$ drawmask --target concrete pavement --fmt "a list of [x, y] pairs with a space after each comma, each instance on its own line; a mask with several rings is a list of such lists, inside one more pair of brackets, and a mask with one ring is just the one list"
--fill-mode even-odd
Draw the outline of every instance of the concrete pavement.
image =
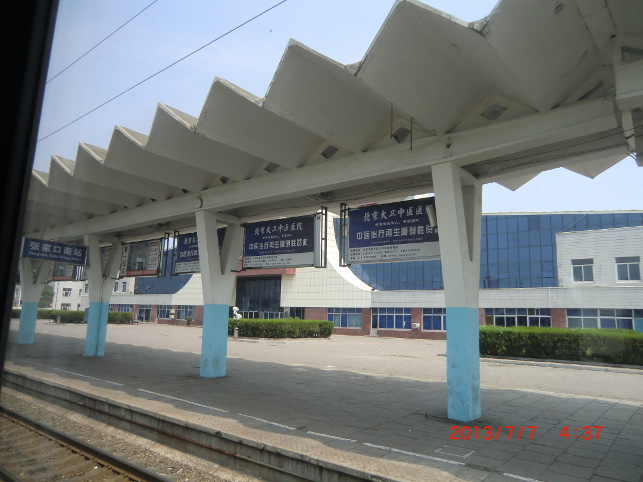
[[440, 341], [334, 336], [329, 340], [275, 341], [229, 340], [228, 376], [220, 379], [199, 378], [200, 328], [148, 325], [109, 325], [105, 357], [83, 357], [84, 325], [59, 325], [39, 320], [34, 345], [16, 345], [17, 324], [13, 322], [6, 364], [7, 371], [36, 377], [77, 390], [189, 422], [211, 427], [230, 435], [387, 480], [443, 480], [640, 481], [643, 475], [643, 370], [624, 367], [615, 368], [553, 363], [526, 363], [496, 360], [482, 361], [482, 418], [474, 423], [458, 424], [446, 419], [445, 343]]

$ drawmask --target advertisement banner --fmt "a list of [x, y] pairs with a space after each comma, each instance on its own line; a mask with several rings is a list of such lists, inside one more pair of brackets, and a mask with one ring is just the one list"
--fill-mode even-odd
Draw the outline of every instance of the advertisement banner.
[[346, 260], [350, 264], [437, 259], [440, 256], [437, 225], [435, 225], [435, 197], [430, 197], [393, 203], [367, 206], [348, 210], [348, 245]]
[[173, 274], [177, 274], [196, 273], [200, 272], [199, 257], [198, 240], [197, 233], [188, 233], [184, 234], [179, 234], [176, 238], [176, 249], [174, 269]]
[[52, 271], [50, 278], [51, 281], [72, 281], [76, 280], [76, 266], [71, 264], [57, 263], [53, 263]]
[[315, 215], [304, 216], [254, 223], [250, 223], [245, 226], [245, 234], [243, 258], [243, 268], [274, 268], [316, 266], [315, 248], [321, 244], [316, 240], [321, 229], [315, 219], [322, 219]]
[[87, 247], [37, 239], [29, 238], [24, 238], [22, 253], [22, 257], [47, 260], [74, 265], [85, 265], [87, 254]]
[[161, 258], [161, 251], [162, 239], [151, 240], [125, 244], [123, 248], [120, 271], [120, 277], [149, 276], [158, 276]]
[[[174, 233], [174, 242], [172, 268], [172, 275], [176, 275], [194, 273], [200, 273], [200, 263], [198, 241], [198, 236], [197, 232], [180, 234], [177, 232]], [[217, 239], [220, 253], [222, 248], [227, 228], [222, 227], [217, 229]]]

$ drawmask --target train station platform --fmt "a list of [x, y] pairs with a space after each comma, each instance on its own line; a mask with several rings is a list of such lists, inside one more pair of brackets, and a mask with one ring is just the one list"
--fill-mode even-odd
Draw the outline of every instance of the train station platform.
[[16, 345], [18, 321], [13, 319], [5, 367], [5, 384], [47, 387], [52, 397], [68, 397], [100, 411], [108, 411], [141, 424], [156, 424], [161, 430], [174, 430], [183, 437], [270, 463], [286, 464], [286, 470], [305, 478], [324, 480], [440, 481], [449, 480], [490, 481], [515, 480], [540, 481], [640, 481], [643, 475], [643, 370], [636, 368], [563, 363], [483, 360], [481, 364], [482, 418], [474, 423], [456, 423], [446, 418], [446, 347], [444, 341], [335, 336], [328, 340], [229, 340], [227, 376], [223, 378], [199, 377], [200, 328], [149, 324], [108, 326], [105, 357], [82, 357], [86, 326], [57, 324], [38, 320], [34, 345]]

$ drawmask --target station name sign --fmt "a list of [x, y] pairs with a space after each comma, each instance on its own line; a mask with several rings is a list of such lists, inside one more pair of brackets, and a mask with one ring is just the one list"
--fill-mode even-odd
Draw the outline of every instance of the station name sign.
[[59, 263], [63, 263], [73, 265], [85, 265], [87, 256], [87, 247], [31, 238], [24, 238], [22, 253], [22, 257], [29, 258], [53, 261]]
[[435, 220], [435, 197], [428, 197], [386, 204], [372, 205], [347, 210], [343, 215], [343, 224], [347, 221], [348, 233], [342, 232], [345, 248], [344, 253], [346, 264], [374, 263], [398, 261], [409, 261], [435, 259], [440, 257], [438, 230]]
[[245, 232], [243, 258], [243, 268], [274, 268], [297, 267], [325, 267], [325, 232], [326, 212], [324, 207], [321, 213], [311, 215], [280, 219], [255, 223], [245, 224]]

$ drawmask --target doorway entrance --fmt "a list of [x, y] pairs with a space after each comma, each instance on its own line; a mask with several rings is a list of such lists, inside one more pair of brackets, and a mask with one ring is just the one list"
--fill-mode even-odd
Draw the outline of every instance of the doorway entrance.
[[139, 305], [138, 308], [137, 316], [137, 320], [140, 321], [149, 322], [151, 319], [151, 305]]

